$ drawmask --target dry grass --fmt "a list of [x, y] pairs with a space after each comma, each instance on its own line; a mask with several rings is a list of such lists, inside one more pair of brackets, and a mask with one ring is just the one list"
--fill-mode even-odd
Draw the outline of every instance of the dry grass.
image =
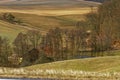
[[[29, 10], [31, 9], [26, 10], [22, 9], [16, 9], [4, 8], [0, 8], [0, 14], [3, 13], [4, 13], [8, 12], [13, 14], [18, 18], [24, 22], [25, 26], [18, 25], [14, 24], [10, 24], [10, 23], [4, 21], [0, 21], [0, 35], [8, 37], [11, 41], [13, 41], [15, 37], [16, 37], [19, 32], [23, 32], [28, 30], [31, 29], [36, 29], [42, 32], [42, 34], [46, 34], [46, 33], [49, 29], [57, 27], [71, 29], [71, 28], [75, 28], [75, 25], [77, 21], [84, 20], [84, 14], [88, 13], [92, 10], [88, 7], [83, 7], [85, 8], [78, 8], [62, 9], [44, 9], [40, 10], [36, 9], [33, 9]], [[95, 10], [96, 12], [96, 7]]]
[[[60, 9], [46, 10], [34, 10], [36, 9], [29, 10], [31, 9], [26, 10], [20, 9], [22, 10], [12, 9], [0, 9], [0, 12], [4, 13], [5, 12], [9, 12], [18, 13], [31, 14], [39, 15], [48, 16], [56, 16], [65, 15], [78, 14], [85, 14], [90, 12], [91, 10], [91, 8], [87, 7], [83, 8], [76, 8], [65, 10], [67, 9], [63, 10], [65, 9], [62, 9], [58, 10]], [[96, 12], [96, 7], [94, 9]]]
[[[17, 17], [19, 19], [26, 25], [24, 26], [14, 24], [10, 24], [10, 23], [4, 21], [0, 21], [0, 29], [1, 27], [0, 31], [0, 35], [8, 37], [12, 40], [10, 41], [14, 40], [14, 39], [17, 35], [19, 32], [23, 32], [30, 29], [36, 29], [42, 32], [42, 34], [45, 34], [49, 29], [57, 27], [70, 29], [75, 27], [76, 22], [84, 19], [84, 15], [78, 14], [80, 15], [73, 14], [69, 15], [53, 16], [38, 15], [34, 14], [18, 13], [16, 13], [10, 12]], [[7, 11], [2, 11], [5, 12]]]
[[18, 25], [11, 24], [0, 20], [0, 36], [6, 37], [10, 39], [11, 43], [13, 41], [19, 32], [26, 32], [26, 29]]
[[83, 59], [69, 60], [65, 61], [61, 61], [50, 63], [44, 64], [40, 64], [32, 66], [20, 68], [0, 68], [0, 77], [12, 77], [21, 78], [19, 77], [24, 78], [22, 77], [31, 78], [48, 78], [63, 79], [61, 80], [65, 79], [72, 80], [70, 79], [77, 80], [91, 80], [89, 79], [94, 80], [119, 80], [120, 76], [120, 56], [111, 56], [109, 57], [101, 57], [95, 58]]
[[97, 72], [92, 72], [84, 71], [68, 70], [62, 70], [48, 69], [44, 70], [40, 69], [29, 70], [22, 68], [17, 69], [9, 68], [0, 68], [0, 77], [4, 77], [8, 78], [6, 77], [13, 78], [35, 78], [39, 79], [38, 78], [54, 79], [65, 80], [63, 79], [67, 80], [65, 79], [72, 80], [87, 80], [85, 79], [90, 80], [90, 79], [95, 80], [118, 80], [120, 77], [120, 73], [116, 72], [111, 73], [109, 72], [103, 72], [105, 73]]

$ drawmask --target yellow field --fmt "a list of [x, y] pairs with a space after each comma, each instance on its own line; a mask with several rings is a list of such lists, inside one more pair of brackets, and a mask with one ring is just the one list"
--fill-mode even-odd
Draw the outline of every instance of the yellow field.
[[[91, 12], [91, 8], [87, 7], [83, 7], [85, 8], [73, 8], [66, 10], [68, 9], [44, 9], [40, 10], [38, 9], [30, 9], [32, 10], [28, 9], [29, 10], [25, 9], [18, 9], [4, 8], [0, 8], [0, 14], [5, 13], [11, 13], [17, 18], [21, 20], [25, 25], [13, 24], [0, 20], [0, 36], [4, 36], [8, 37], [11, 41], [13, 41], [19, 32], [26, 32], [27, 30], [36, 29], [42, 32], [42, 34], [45, 34], [49, 29], [57, 27], [71, 29], [71, 28], [75, 28], [75, 25], [77, 22], [78, 21], [84, 20], [85, 16], [83, 15], [86, 14], [90, 12]], [[95, 6], [94, 11], [98, 10], [97, 9]]]
[[[49, 10], [34, 10], [36, 9], [29, 10], [31, 9], [26, 10], [22, 9], [23, 10], [18, 9], [20, 10], [14, 9], [0, 9], [1, 14], [2, 13], [9, 12], [19, 13], [30, 14], [40, 15], [47, 16], [56, 16], [65, 15], [78, 14], [85, 14], [91, 12], [91, 8], [87, 7], [83, 8], [75, 8], [71, 9], [73, 8], [67, 10], [65, 9], [66, 10], [62, 9], [58, 10], [60, 9], [56, 10], [57, 9]], [[96, 8], [96, 6], [94, 9], [95, 12]]]

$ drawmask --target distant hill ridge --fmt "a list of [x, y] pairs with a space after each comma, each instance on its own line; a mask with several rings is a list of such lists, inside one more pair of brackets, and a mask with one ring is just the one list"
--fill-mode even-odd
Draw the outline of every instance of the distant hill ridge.
[[83, 6], [81, 7], [86, 6], [92, 6], [90, 5], [96, 6], [100, 3], [96, 2], [92, 2], [91, 0], [91, 2], [83, 0], [0, 0], [0, 5], [7, 6], [27, 6], [31, 5], [29, 6], [33, 5], [46, 6], [56, 6], [54, 7], [59, 6]]
[[103, 3], [105, 0], [84, 0], [87, 1], [91, 1]]

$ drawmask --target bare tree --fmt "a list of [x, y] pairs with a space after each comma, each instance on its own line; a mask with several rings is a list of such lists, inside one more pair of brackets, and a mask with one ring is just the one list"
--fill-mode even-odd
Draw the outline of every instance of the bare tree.
[[41, 33], [39, 31], [35, 30], [29, 30], [27, 33], [28, 39], [31, 44], [32, 44], [33, 48], [37, 48], [39, 45], [41, 41]]
[[19, 56], [23, 56], [24, 54], [28, 52], [30, 46], [29, 43], [27, 35], [22, 33], [19, 33], [17, 37], [16, 38], [13, 43], [14, 47], [15, 53], [19, 55]]
[[6, 38], [4, 38], [0, 37], [0, 65], [3, 66], [9, 66], [8, 62], [9, 64], [8, 57], [8, 55], [9, 57], [11, 53], [12, 53], [10, 44], [8, 39]]

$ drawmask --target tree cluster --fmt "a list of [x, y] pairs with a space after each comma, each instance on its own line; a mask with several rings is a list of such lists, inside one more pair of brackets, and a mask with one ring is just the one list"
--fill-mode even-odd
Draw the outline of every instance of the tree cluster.
[[94, 32], [92, 34], [92, 38], [93, 44], [92, 42], [93, 51], [95, 52], [100, 51], [104, 51], [114, 49], [116, 48], [112, 46], [117, 44], [114, 42], [119, 42], [120, 40], [120, 25], [119, 27], [120, 23], [120, 13], [119, 15], [120, 9], [119, 11], [120, 7], [120, 1], [118, 0], [110, 0], [105, 2], [99, 7], [99, 8], [97, 13], [91, 13], [87, 14], [87, 18], [86, 21], [89, 25], [87, 26], [92, 28], [90, 29]]
[[0, 19], [8, 22], [14, 24], [18, 24], [22, 23], [20, 19], [16, 18], [13, 14], [9, 13], [3, 13], [0, 17]]

